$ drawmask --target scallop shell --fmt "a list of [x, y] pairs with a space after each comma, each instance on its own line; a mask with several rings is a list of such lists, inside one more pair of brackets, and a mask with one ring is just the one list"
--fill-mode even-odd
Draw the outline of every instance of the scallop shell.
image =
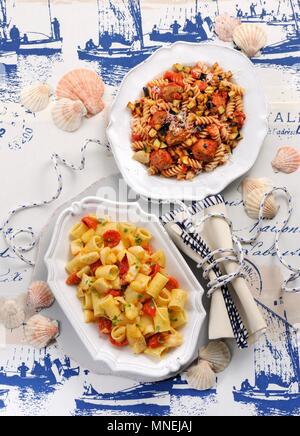
[[229, 365], [231, 361], [231, 353], [229, 347], [222, 341], [210, 341], [207, 346], [200, 349], [199, 356], [202, 359], [209, 362], [212, 366], [213, 371], [217, 373], [224, 371]]
[[201, 360], [195, 365], [191, 366], [188, 370], [186, 374], [186, 378], [190, 387], [202, 391], [208, 390], [215, 386], [216, 382], [216, 376], [209, 362]]
[[242, 23], [237, 18], [231, 17], [228, 13], [224, 13], [220, 15], [216, 17], [215, 21], [215, 25], [214, 29], [216, 34], [220, 40], [227, 42], [231, 42], [233, 39], [233, 30]]
[[272, 166], [275, 172], [282, 172], [288, 174], [292, 173], [298, 170], [300, 163], [300, 156], [299, 151], [294, 148], [289, 146], [285, 146], [278, 149], [276, 156], [272, 162]]
[[266, 178], [252, 178], [248, 177], [243, 180], [242, 185], [242, 192], [244, 201], [245, 201], [248, 195], [255, 189], [264, 189], [266, 193], [268, 191], [272, 188], [273, 184], [271, 180]]
[[37, 83], [37, 84], [26, 86], [21, 92], [20, 99], [21, 103], [24, 107], [32, 112], [36, 112], [40, 111], [44, 109], [48, 106], [50, 98], [51, 93], [52, 93], [51, 89], [49, 85], [44, 83]]
[[4, 326], [8, 329], [14, 329], [19, 327], [24, 323], [25, 319], [25, 313], [23, 307], [15, 300], [8, 300], [3, 303], [3, 304], [0, 311], [0, 318]]
[[265, 31], [260, 27], [254, 24], [244, 23], [234, 29], [233, 35], [233, 39], [235, 43], [248, 57], [252, 57], [256, 55], [266, 44], [267, 40], [267, 36]]
[[[246, 212], [249, 217], [255, 219], [259, 219], [259, 210], [261, 201], [266, 191], [265, 189], [257, 188], [250, 192], [244, 202]], [[263, 217], [267, 219], [271, 219], [275, 217], [277, 213], [279, 207], [276, 202], [275, 197], [271, 194], [267, 199], [264, 204]]]
[[104, 84], [101, 78], [94, 71], [82, 68], [73, 70], [64, 75], [58, 84], [56, 92], [57, 98], [68, 98], [72, 100], [80, 100], [84, 105], [88, 112], [88, 116], [92, 116], [102, 111], [104, 107], [104, 104], [102, 98], [104, 91]]
[[38, 314], [39, 315], [35, 315], [28, 320], [25, 329], [25, 337], [28, 343], [29, 344], [38, 348], [44, 348], [58, 336], [59, 332], [59, 327], [58, 322], [49, 319], [43, 316]]
[[47, 283], [43, 281], [37, 281], [30, 284], [27, 293], [27, 300], [26, 298], [27, 305], [30, 309], [35, 311], [41, 309], [50, 307], [53, 303], [55, 299]]
[[83, 117], [88, 113], [82, 102], [79, 100], [74, 101], [63, 97], [63, 99], [56, 101], [52, 109], [52, 118], [55, 125], [60, 129], [68, 132], [72, 132], [77, 130], [81, 127]]

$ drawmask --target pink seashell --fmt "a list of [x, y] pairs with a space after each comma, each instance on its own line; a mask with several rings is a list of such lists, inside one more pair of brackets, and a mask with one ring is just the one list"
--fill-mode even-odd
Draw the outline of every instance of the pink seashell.
[[56, 93], [58, 99], [63, 98], [67, 98], [73, 100], [80, 100], [84, 105], [88, 112], [88, 116], [93, 116], [100, 112], [104, 109], [104, 105], [102, 98], [104, 91], [104, 83], [97, 73], [91, 70], [81, 68], [83, 69], [76, 69], [69, 72], [62, 77], [57, 86]]
[[35, 315], [28, 320], [24, 330], [26, 340], [27, 340], [28, 344], [38, 348], [43, 348], [50, 344], [59, 334], [59, 327], [58, 322], [49, 319], [43, 316], [38, 314], [39, 315]]
[[237, 18], [231, 17], [229, 14], [225, 13], [216, 17], [215, 22], [215, 32], [221, 41], [230, 42], [233, 40], [233, 30], [242, 23]]
[[54, 303], [55, 299], [47, 283], [43, 281], [37, 281], [30, 284], [27, 293], [27, 306], [31, 309], [36, 311], [41, 309], [50, 307]]
[[288, 174], [292, 173], [298, 170], [300, 163], [300, 155], [297, 149], [289, 146], [284, 146], [279, 148], [275, 157], [272, 162], [272, 166], [275, 172], [282, 172]]

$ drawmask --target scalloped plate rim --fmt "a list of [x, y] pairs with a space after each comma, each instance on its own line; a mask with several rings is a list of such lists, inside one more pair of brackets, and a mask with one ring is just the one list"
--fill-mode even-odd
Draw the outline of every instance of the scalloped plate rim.
[[[128, 79], [144, 66], [151, 63], [161, 52], [170, 52], [178, 47], [193, 47], [199, 49], [202, 47], [210, 47], [224, 51], [227, 51], [244, 60], [248, 63], [249, 68], [257, 78], [256, 71], [254, 65], [247, 56], [233, 48], [214, 43], [207, 42], [199, 43], [192, 43], [179, 41], [168, 46], [163, 46], [156, 50], [151, 56], [129, 71], [123, 80], [114, 100], [110, 113], [109, 122], [106, 132], [117, 165], [125, 181], [133, 190], [141, 195], [152, 199], [169, 200], [171, 201], [183, 199], [188, 200], [201, 200], [209, 195], [214, 195], [220, 193], [229, 185], [249, 171], [255, 163], [258, 157], [268, 130], [268, 112], [269, 114], [268, 104], [264, 93], [258, 81], [257, 92], [259, 97], [262, 101], [261, 114], [256, 118], [260, 128], [257, 131], [257, 145], [255, 154], [253, 156], [252, 161], [245, 165], [243, 160], [237, 169], [235, 166], [235, 172], [229, 171], [226, 175], [226, 179], [223, 177], [215, 177], [216, 181], [215, 185], [205, 186], [201, 192], [196, 188], [194, 194], [192, 188], [189, 193], [187, 188], [184, 191], [184, 195], [174, 194], [172, 189], [168, 189], [168, 195], [154, 194], [151, 189], [147, 190], [133, 182], [129, 171], [125, 170], [114, 143], [114, 135], [113, 131], [117, 122], [114, 113], [117, 107], [119, 98], [125, 86]], [[161, 177], [149, 176], [149, 183], [153, 177], [159, 180], [165, 180]], [[194, 179], [200, 181], [198, 185], [201, 185], [201, 177], [203, 173]], [[214, 173], [220, 169], [226, 167], [226, 163], [224, 166], [218, 168]], [[161, 188], [165, 187], [162, 181]], [[137, 161], [136, 165], [141, 165]]]

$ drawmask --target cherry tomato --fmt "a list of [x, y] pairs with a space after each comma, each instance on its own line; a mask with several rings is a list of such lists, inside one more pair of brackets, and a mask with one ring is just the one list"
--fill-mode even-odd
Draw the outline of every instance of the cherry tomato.
[[111, 336], [111, 334], [109, 337], [111, 344], [117, 347], [123, 347], [127, 345], [128, 345], [128, 340], [126, 339], [122, 342], [120, 343], [114, 340]]
[[102, 317], [101, 317], [98, 322], [98, 326], [100, 333], [105, 334], [110, 334], [112, 329], [112, 322], [106, 318]]
[[149, 315], [152, 319], [155, 316], [156, 312], [156, 308], [152, 299], [148, 299], [143, 306], [143, 310], [142, 308], [144, 314]]
[[213, 95], [212, 99], [212, 103], [217, 107], [225, 107], [227, 102], [227, 97], [228, 95], [226, 91], [225, 92], [221, 91], [222, 92], [217, 92]]
[[116, 290], [112, 289], [113, 290], [109, 290], [107, 294], [108, 295], [112, 295], [114, 297], [118, 297], [122, 295], [121, 291], [120, 290]]
[[78, 285], [81, 281], [82, 280], [78, 277], [76, 272], [75, 272], [71, 274], [70, 274], [66, 281], [66, 284], [71, 286], [72, 285]]
[[171, 291], [171, 290], [179, 288], [179, 284], [177, 280], [173, 277], [170, 276], [169, 279], [168, 283], [166, 284], [166, 288]]
[[135, 141], [140, 141], [142, 140], [142, 136], [141, 135], [137, 133], [133, 133], [132, 136], [132, 140]]
[[208, 86], [207, 82], [202, 81], [198, 80], [197, 82], [196, 80], [196, 83], [198, 87], [201, 90], [199, 91], [204, 91], [207, 87]]
[[245, 113], [243, 112], [236, 112], [238, 111], [234, 112], [233, 117], [233, 121], [237, 123], [240, 126], [238, 127], [242, 127], [245, 121], [246, 117]]
[[112, 248], [116, 246], [120, 243], [121, 239], [121, 236], [119, 232], [115, 230], [108, 230], [103, 234], [103, 238], [105, 246]]
[[88, 216], [86, 216], [81, 219], [81, 220], [88, 228], [92, 228], [92, 229], [96, 230], [97, 226], [98, 226], [99, 222], [96, 218]]
[[151, 256], [153, 253], [154, 252], [152, 246], [150, 244], [146, 244], [144, 247], [145, 251], [147, 251], [147, 253]]
[[155, 263], [156, 264], [151, 265], [151, 275], [154, 276], [159, 272], [160, 272], [160, 265]]
[[183, 81], [183, 77], [181, 73], [172, 71], [166, 71], [164, 75], [164, 79], [182, 86], [184, 85]]
[[129, 269], [129, 264], [128, 259], [126, 254], [121, 261], [119, 263], [119, 273], [121, 278], [124, 277], [127, 273]]
[[99, 260], [94, 263], [90, 265], [90, 268], [93, 275], [94, 275], [98, 267], [102, 266], [102, 262]]
[[156, 348], [164, 344], [164, 338], [162, 334], [158, 333], [150, 337], [149, 341], [148, 339], [148, 344], [147, 344], [149, 348]]

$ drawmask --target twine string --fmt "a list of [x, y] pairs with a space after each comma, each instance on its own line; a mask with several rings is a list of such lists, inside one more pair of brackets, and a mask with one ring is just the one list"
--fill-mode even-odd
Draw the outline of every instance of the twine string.
[[[60, 197], [63, 187], [63, 181], [62, 177], [61, 166], [69, 168], [75, 171], [82, 171], [85, 167], [86, 159], [85, 155], [87, 147], [92, 143], [102, 146], [108, 150], [108, 147], [103, 145], [98, 139], [87, 139], [82, 146], [80, 152], [81, 159], [79, 165], [76, 165], [68, 161], [56, 153], [51, 154], [51, 159], [57, 180], [57, 188], [55, 194], [49, 199], [38, 202], [34, 202], [22, 205], [10, 211], [7, 218], [2, 227], [2, 231], [6, 242], [8, 246], [18, 258], [27, 264], [33, 267], [36, 263], [22, 254], [27, 253], [33, 249], [37, 244], [37, 237], [32, 229], [21, 229], [16, 231], [11, 227], [9, 225], [11, 220], [18, 212], [41, 206], [44, 206], [52, 203]], [[31, 241], [25, 246], [18, 246], [15, 241], [19, 235], [30, 235]]]

